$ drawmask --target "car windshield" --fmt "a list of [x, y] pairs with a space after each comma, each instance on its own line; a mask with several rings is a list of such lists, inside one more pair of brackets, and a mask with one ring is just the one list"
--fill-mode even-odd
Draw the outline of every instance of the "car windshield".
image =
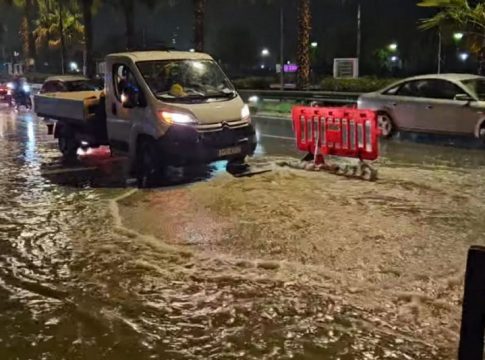
[[462, 82], [469, 91], [477, 98], [481, 101], [485, 101], [485, 78], [476, 78], [478, 79], [463, 80]]
[[234, 98], [236, 94], [234, 87], [215, 61], [211, 60], [156, 60], [137, 63], [138, 68], [151, 90], [157, 98], [167, 101], [173, 102], [202, 101], [213, 99], [227, 99]]

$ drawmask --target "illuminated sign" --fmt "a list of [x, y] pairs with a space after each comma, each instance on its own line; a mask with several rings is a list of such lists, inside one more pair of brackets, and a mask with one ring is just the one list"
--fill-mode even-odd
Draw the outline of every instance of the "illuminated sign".
[[284, 72], [287, 73], [294, 73], [298, 71], [298, 65], [294, 64], [285, 64], [284, 67]]

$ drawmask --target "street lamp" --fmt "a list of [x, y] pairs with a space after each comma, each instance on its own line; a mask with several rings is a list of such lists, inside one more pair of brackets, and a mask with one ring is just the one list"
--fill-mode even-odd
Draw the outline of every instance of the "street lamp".
[[457, 32], [453, 34], [453, 37], [456, 42], [457, 40], [457, 42], [462, 40], [464, 36], [464, 33], [460, 32]]
[[270, 56], [270, 52], [269, 49], [265, 48], [263, 48], [261, 52], [262, 59], [262, 63], [260, 67], [262, 71], [263, 70], [266, 69], [266, 62], [265, 58], [269, 57]]
[[460, 60], [463, 62], [466, 62], [468, 60], [469, 56], [470, 55], [466, 52], [463, 52], [458, 55]]
[[398, 48], [398, 44], [396, 43], [391, 43], [388, 47], [390, 51], [395, 52]]
[[312, 48], [317, 48], [318, 47], [318, 43], [316, 42], [312, 42], [311, 45]]
[[78, 72], [79, 68], [77, 63], [76, 62], [72, 62], [71, 61], [70, 66], [71, 71], [76, 72]]

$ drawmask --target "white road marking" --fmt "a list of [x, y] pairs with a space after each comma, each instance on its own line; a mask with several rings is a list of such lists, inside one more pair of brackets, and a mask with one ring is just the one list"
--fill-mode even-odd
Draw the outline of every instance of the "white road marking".
[[260, 136], [261, 137], [273, 138], [278, 139], [286, 140], [290, 141], [294, 141], [295, 139], [292, 137], [281, 136], [265, 134], [261, 133]]
[[279, 121], [283, 120], [284, 121], [292, 121], [292, 118], [290, 117], [277, 117], [259, 116], [253, 116], [254, 119], [266, 119]]

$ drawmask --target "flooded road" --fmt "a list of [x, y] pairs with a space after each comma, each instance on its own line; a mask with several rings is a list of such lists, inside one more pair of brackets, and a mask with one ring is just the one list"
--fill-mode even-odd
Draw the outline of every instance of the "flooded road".
[[[305, 281], [300, 276], [284, 276], [275, 264], [205, 251], [193, 246], [184, 246], [127, 228], [116, 205], [134, 190], [127, 186], [123, 160], [101, 154], [96, 161], [88, 159], [76, 164], [63, 164], [53, 139], [47, 136], [45, 128], [31, 115], [0, 111], [0, 359], [347, 359], [452, 359], [453, 355], [409, 332], [388, 324], [373, 313], [348, 302], [323, 280], [319, 282]], [[484, 153], [478, 150], [463, 150], [402, 142], [384, 144], [384, 162], [405, 166], [446, 167], [456, 164], [466, 167], [484, 166]], [[256, 122], [261, 142], [257, 156], [275, 155], [296, 156], [286, 127], [269, 123], [262, 119]], [[191, 206], [178, 197], [178, 206]], [[219, 176], [216, 168], [213, 177]]]

